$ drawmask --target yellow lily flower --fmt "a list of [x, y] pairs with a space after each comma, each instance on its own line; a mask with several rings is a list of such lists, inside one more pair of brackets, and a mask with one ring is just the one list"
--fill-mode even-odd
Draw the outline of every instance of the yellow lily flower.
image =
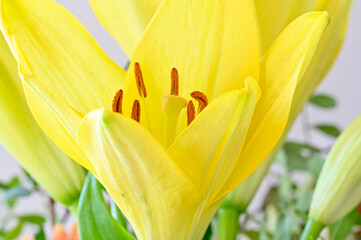
[[330, 24], [324, 34], [313, 59], [308, 69], [303, 77], [299, 82], [297, 87], [292, 105], [289, 119], [286, 128], [282, 137], [273, 150], [261, 165], [250, 177], [231, 193], [227, 200], [226, 205], [231, 205], [237, 208], [245, 210], [253, 198], [264, 177], [267, 173], [277, 154], [282, 147], [288, 133], [301, 110], [312, 94], [315, 89], [323, 79], [330, 68], [339, 52], [345, 36], [353, 0], [315, 0], [311, 1], [299, 0], [278, 0], [274, 1], [264, 0], [255, 0], [260, 26], [262, 45], [264, 52], [268, 49], [281, 31], [294, 19], [301, 14], [313, 10], [325, 10], [329, 12], [331, 20]]
[[[310, 11], [328, 11], [332, 21], [322, 38], [320, 44], [310, 65], [304, 77], [299, 82], [294, 99], [287, 127], [281, 139], [274, 149], [257, 170], [240, 186], [236, 189], [232, 196], [229, 196], [226, 204], [230, 204], [241, 209], [245, 209], [252, 199], [269, 168], [273, 162], [278, 152], [282, 147], [288, 132], [304, 105], [327, 73], [336, 58], [338, 54], [344, 39], [348, 23], [351, 7], [354, 0], [277, 0], [273, 1], [267, 0], [254, 0], [260, 26], [261, 44], [261, 56], [265, 53], [273, 43], [284, 28], [291, 22], [300, 15]], [[161, 4], [161, 0], [150, 0], [145, 3], [138, 0], [131, 3], [127, 1], [109, 0], [89, 0], [96, 15], [105, 28], [107, 29], [118, 42], [130, 59], [147, 26], [144, 22], [151, 19], [151, 15], [155, 13], [157, 8]], [[142, 4], [143, 8], [137, 7]]]
[[20, 78], [18, 76], [17, 65], [5, 40], [0, 33], [0, 127], [0, 142], [17, 160], [21, 165], [53, 198], [67, 206], [74, 204], [80, 194], [85, 176], [84, 170], [79, 165], [75, 163], [52, 142], [46, 135], [35, 120], [31, 113], [25, 98]]
[[166, 0], [159, 9], [135, 51], [127, 73], [108, 58], [81, 24], [63, 7], [51, 0], [1, 0], [1, 26], [17, 58], [30, 105], [38, 121], [53, 140], [74, 159], [91, 171], [105, 187], [132, 225], [139, 239], [201, 239], [211, 219], [225, 195], [248, 177], [271, 151], [281, 136], [286, 125], [296, 85], [307, 69], [323, 32], [330, 21], [326, 12], [314, 12], [306, 14], [295, 20], [283, 31], [265, 56], [260, 61], [259, 33], [256, 13], [252, 0], [200, 0]]
[[357, 207], [361, 200], [361, 153], [360, 149], [361, 145], [361, 114], [353, 121], [339, 137], [330, 152], [321, 171], [312, 199], [308, 216], [309, 218], [306, 228], [301, 239], [316, 239], [318, 235], [325, 225], [330, 225], [336, 222], [345, 216], [351, 211]]

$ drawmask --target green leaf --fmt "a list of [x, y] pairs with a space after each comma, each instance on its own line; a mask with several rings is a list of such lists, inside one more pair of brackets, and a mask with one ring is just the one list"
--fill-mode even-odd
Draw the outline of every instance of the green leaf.
[[337, 104], [336, 100], [331, 96], [330, 95], [322, 94], [319, 94], [312, 96], [309, 101], [313, 104], [319, 107], [326, 108], [334, 108]]
[[35, 236], [35, 240], [46, 240], [46, 237], [42, 226], [41, 226], [38, 232]]
[[292, 198], [292, 194], [293, 184], [292, 180], [289, 175], [285, 174], [279, 176], [279, 193], [280, 199], [281, 199], [286, 202], [290, 201]]
[[31, 193], [30, 191], [22, 187], [15, 187], [8, 189], [5, 193], [2, 200], [7, 201], [16, 200], [18, 198], [30, 195]]
[[278, 220], [276, 233], [274, 239], [277, 240], [291, 240], [292, 238], [291, 232], [292, 226], [292, 218], [290, 214], [286, 213]]
[[285, 153], [288, 165], [289, 170], [299, 170], [304, 171], [308, 170], [307, 166], [307, 162], [308, 158], [307, 159], [306, 155], [312, 155], [312, 153], [320, 151], [317, 148], [310, 145], [305, 144], [296, 142], [289, 142], [285, 143], [284, 148], [283, 148]]
[[349, 234], [351, 232], [352, 228], [356, 223], [358, 216], [358, 207], [352, 211], [347, 215], [343, 218], [330, 226], [330, 240], [335, 240], [346, 239], [346, 238]]
[[38, 225], [41, 225], [45, 223], [45, 221], [44, 217], [37, 215], [21, 215], [20, 217], [19, 215], [19, 220], [23, 222], [30, 223]]
[[210, 240], [212, 236], [212, 227], [211, 223], [208, 227], [206, 232], [203, 238], [203, 240]]
[[266, 226], [264, 225], [263, 221], [258, 220], [252, 213], [248, 212], [245, 212], [246, 216], [252, 220], [257, 226], [259, 230], [260, 236], [259, 240], [269, 240], [273, 239], [271, 235], [267, 230]]
[[336, 126], [324, 124], [319, 124], [321, 125], [315, 125], [315, 128], [328, 135], [333, 137], [337, 137], [339, 136], [341, 132]]
[[24, 174], [26, 177], [26, 178], [32, 185], [33, 186], [35, 187], [39, 185], [38, 184], [30, 174], [24, 169], [22, 169]]
[[20, 185], [20, 181], [18, 177], [15, 177], [11, 178], [7, 185], [9, 189], [10, 188], [13, 187], [18, 186]]
[[318, 178], [320, 174], [325, 161], [321, 156], [316, 154], [309, 159], [308, 164], [308, 169], [312, 174], [315, 178], [315, 179], [319, 179]]
[[273, 239], [273, 238], [269, 236], [269, 235], [266, 231], [262, 230], [260, 232], [259, 240], [269, 240]]
[[312, 198], [312, 192], [304, 192], [300, 197], [296, 199], [295, 210], [306, 213], [308, 210], [309, 209]]
[[117, 221], [113, 218], [107, 205], [102, 195], [101, 186], [93, 176], [89, 174], [86, 180], [80, 197], [78, 213], [79, 217], [79, 232], [81, 240], [95, 239], [100, 240], [118, 239], [127, 240], [135, 240], [135, 238]]
[[250, 238], [252, 240], [259, 240], [260, 238], [260, 233], [256, 231], [248, 230], [249, 231], [244, 231], [243, 234]]
[[23, 227], [23, 223], [21, 221], [19, 222], [18, 222], [16, 226], [8, 232], [5, 234], [4, 239], [7, 240], [11, 240], [16, 239], [16, 238], [21, 232]]
[[0, 189], [2, 189], [6, 190], [7, 188], [7, 184], [6, 184], [2, 182], [0, 182]]
[[265, 224], [267, 228], [268, 232], [272, 233], [273, 235], [276, 231], [278, 218], [279, 218], [280, 214], [278, 210], [275, 205], [271, 203], [272, 204], [268, 204], [265, 208], [265, 217], [266, 221]]

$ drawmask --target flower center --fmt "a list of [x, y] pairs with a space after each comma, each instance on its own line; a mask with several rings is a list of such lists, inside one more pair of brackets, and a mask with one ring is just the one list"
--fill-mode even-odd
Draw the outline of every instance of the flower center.
[[[192, 100], [187, 101], [185, 98], [179, 96], [179, 75], [178, 71], [175, 67], [172, 68], [170, 76], [171, 80], [171, 85], [170, 94], [164, 94], [162, 97], [163, 102], [162, 109], [165, 115], [165, 129], [164, 144], [167, 148], [174, 140], [179, 116], [183, 108], [187, 107], [186, 113], [187, 115], [187, 126], [190, 125], [195, 118], [208, 104], [208, 100], [205, 94], [199, 91], [193, 91], [190, 95], [198, 104], [198, 108], [197, 112]], [[142, 122], [149, 130], [149, 123], [145, 100], [147, 93], [143, 77], [142, 71], [138, 62], [134, 63], [134, 71], [137, 89], [141, 100], [135, 99], [132, 107], [131, 118], [140, 123], [141, 111], [141, 106], [143, 106], [142, 113], [146, 119]], [[124, 94], [121, 88], [114, 96], [112, 104], [112, 109], [114, 112], [123, 113], [122, 106], [123, 96]]]

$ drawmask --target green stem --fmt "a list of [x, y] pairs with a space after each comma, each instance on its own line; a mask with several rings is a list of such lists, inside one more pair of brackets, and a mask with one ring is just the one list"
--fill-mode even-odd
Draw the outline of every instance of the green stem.
[[234, 208], [228, 207], [224, 208], [220, 208], [219, 213], [218, 228], [219, 226], [218, 233], [218, 239], [221, 240], [236, 240], [239, 229], [239, 218], [240, 214], [238, 210]]
[[318, 221], [312, 219], [308, 219], [307, 223], [300, 240], [316, 240], [321, 232], [325, 226], [324, 224]]

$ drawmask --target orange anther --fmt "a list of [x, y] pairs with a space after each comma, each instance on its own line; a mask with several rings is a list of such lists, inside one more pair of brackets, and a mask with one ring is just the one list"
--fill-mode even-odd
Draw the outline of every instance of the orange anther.
[[202, 111], [208, 104], [208, 100], [205, 94], [199, 91], [195, 91], [191, 93], [191, 97], [192, 97], [198, 102], [200, 107], [200, 111]]
[[178, 95], [179, 93], [179, 77], [178, 72], [176, 68], [172, 68], [171, 75], [171, 93], [169, 94], [174, 95]]
[[189, 101], [187, 107], [187, 125], [191, 124], [191, 123], [195, 118], [195, 109], [194, 105], [192, 101]]
[[120, 89], [116, 94], [113, 99], [112, 108], [113, 112], [123, 113], [122, 112], [122, 104], [123, 94], [123, 90]]
[[138, 122], [140, 122], [140, 117], [141, 111], [140, 104], [138, 100], [135, 100], [132, 107], [132, 111], [131, 118], [137, 121]]
[[137, 86], [138, 92], [141, 97], [147, 97], [147, 93], [144, 82], [142, 72], [140, 66], [138, 62], [135, 62], [134, 67], [134, 72]]

